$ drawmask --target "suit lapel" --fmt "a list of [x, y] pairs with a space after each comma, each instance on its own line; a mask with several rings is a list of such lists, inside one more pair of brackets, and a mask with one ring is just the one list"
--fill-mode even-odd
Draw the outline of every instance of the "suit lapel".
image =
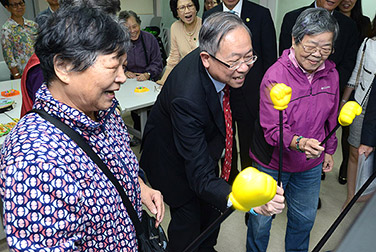
[[207, 103], [213, 118], [217, 126], [224, 137], [226, 136], [225, 129], [224, 117], [222, 108], [219, 101], [218, 95], [216, 92], [214, 85], [209, 77], [206, 72], [202, 64], [200, 70], [202, 78], [202, 83], [206, 96], [206, 101]]

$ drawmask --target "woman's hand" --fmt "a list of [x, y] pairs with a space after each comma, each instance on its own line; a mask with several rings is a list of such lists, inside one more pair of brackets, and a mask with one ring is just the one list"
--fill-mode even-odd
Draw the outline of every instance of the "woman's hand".
[[334, 163], [334, 161], [332, 155], [325, 153], [325, 156], [323, 164], [323, 172], [330, 172], [332, 170]]
[[150, 77], [149, 73], [143, 73], [141, 74], [137, 74], [137, 81], [144, 81], [149, 79]]
[[159, 190], [155, 190], [146, 185], [140, 177], [139, 176], [139, 181], [141, 189], [141, 200], [144, 205], [148, 208], [150, 212], [156, 216], [156, 220], [155, 227], [159, 227], [158, 226], [163, 220], [165, 212], [165, 208], [162, 195]]
[[136, 74], [130, 71], [126, 71], [125, 73], [126, 77], [132, 79], [137, 77]]
[[358, 153], [359, 155], [364, 154], [367, 159], [368, 157], [373, 150], [374, 152], [374, 147], [369, 146], [361, 144], [358, 149]]
[[272, 216], [272, 215], [281, 213], [285, 206], [284, 201], [285, 200], [284, 195], [283, 197], [284, 192], [283, 188], [278, 186], [276, 194], [272, 200], [265, 204], [261, 206], [253, 208], [256, 213], [266, 216]]
[[318, 140], [311, 138], [302, 138], [300, 141], [299, 146], [302, 151], [306, 154], [306, 158], [308, 159], [312, 159], [319, 158], [321, 154], [325, 149], [324, 147], [320, 146], [320, 142]]

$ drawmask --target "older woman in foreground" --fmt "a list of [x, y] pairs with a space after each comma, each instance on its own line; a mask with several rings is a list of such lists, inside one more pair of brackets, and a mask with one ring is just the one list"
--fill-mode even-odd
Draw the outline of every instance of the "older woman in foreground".
[[[99, 168], [76, 143], [53, 125], [31, 112], [23, 117], [4, 142], [1, 153], [0, 172], [0, 192], [4, 206], [4, 223], [9, 247], [13, 251], [102, 251], [137, 251], [138, 246], [134, 227], [115, 187]], [[84, 138], [116, 177], [124, 188], [139, 217], [143, 202], [157, 217], [158, 223], [162, 220], [164, 212], [162, 196], [159, 192], [147, 187], [138, 177], [139, 167], [136, 157], [129, 146], [129, 137], [122, 119], [115, 109], [118, 103], [114, 94], [126, 80], [124, 71], [130, 40], [129, 34], [109, 16], [97, 10], [85, 7], [62, 7], [42, 27], [36, 43], [36, 51], [46, 81], [37, 92], [34, 108], [41, 109], [65, 123]]]
[[[271, 86], [276, 83], [284, 83], [292, 88], [292, 96], [287, 108], [283, 112], [283, 162], [282, 183], [285, 190], [285, 195], [288, 208], [287, 214], [288, 220], [285, 241], [285, 251], [308, 251], [310, 232], [314, 224], [319, 198], [321, 171], [328, 172], [333, 168], [333, 155], [338, 144], [334, 134], [322, 148], [319, 144], [336, 125], [339, 94], [339, 82], [338, 73], [333, 62], [327, 59], [333, 51], [334, 42], [338, 34], [338, 24], [331, 14], [327, 10], [320, 8], [304, 10], [297, 19], [292, 31], [292, 47], [285, 50], [276, 63], [269, 68], [264, 77], [260, 87], [260, 123], [262, 128], [261, 133], [268, 144], [272, 147], [270, 152], [265, 155], [252, 146], [250, 153], [252, 159], [256, 160], [258, 169], [271, 175], [276, 179], [278, 175], [279, 159], [279, 112], [274, 108], [269, 95]], [[272, 219], [271, 216], [251, 215], [248, 224], [247, 251], [266, 251], [267, 249]]]

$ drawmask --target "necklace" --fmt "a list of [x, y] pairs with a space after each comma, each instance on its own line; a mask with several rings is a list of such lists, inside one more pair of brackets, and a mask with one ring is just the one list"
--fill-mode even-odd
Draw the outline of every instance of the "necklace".
[[187, 28], [185, 23], [183, 23], [184, 29], [184, 33], [185, 31], [186, 35], [191, 36], [195, 33], [197, 24], [198, 23], [197, 21], [197, 17], [196, 17], [194, 22], [195, 22], [193, 30], [190, 32], [188, 32]]
[[188, 32], [187, 28], [184, 22], [183, 25], [184, 27], [183, 28], [185, 33], [188, 37], [188, 40], [192, 47], [192, 42], [195, 41], [196, 41], [196, 37], [193, 37], [193, 36], [196, 32], [197, 28], [197, 24], [198, 22], [196, 17], [194, 27], [192, 31], [190, 32]]

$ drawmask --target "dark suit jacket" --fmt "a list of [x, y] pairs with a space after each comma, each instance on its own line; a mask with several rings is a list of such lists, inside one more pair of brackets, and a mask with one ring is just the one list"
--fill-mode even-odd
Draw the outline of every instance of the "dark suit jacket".
[[[376, 147], [376, 77], [375, 77], [372, 84], [372, 88], [370, 93], [368, 102], [364, 119], [362, 129], [361, 140], [361, 144], [364, 144], [368, 146], [375, 147]], [[376, 159], [375, 161], [374, 160], [376, 166]]]
[[[231, 98], [231, 105], [233, 116], [235, 119], [239, 118], [238, 112], [243, 112], [242, 114], [248, 115], [251, 114], [255, 119], [258, 115], [259, 97], [259, 87], [264, 74], [269, 67], [277, 60], [277, 51], [275, 30], [273, 21], [269, 9], [266, 8], [252, 2], [244, 0], [242, 5], [241, 18], [250, 30], [252, 34], [252, 45], [258, 57], [256, 62], [247, 75], [243, 87], [236, 89], [232, 89]], [[203, 17], [203, 21], [211, 14], [215, 12], [223, 12], [223, 5], [221, 4], [204, 13]]]
[[221, 210], [225, 210], [230, 187], [224, 180], [218, 177], [219, 170], [218, 163], [225, 145], [225, 130], [224, 117], [219, 98], [214, 86], [201, 62], [199, 47], [185, 57], [171, 72], [149, 115], [143, 137], [143, 151], [141, 156], [140, 165], [144, 170], [152, 186], [161, 191], [167, 204], [173, 207], [178, 207], [196, 196], [215, 206]]
[[[340, 89], [342, 92], [352, 73], [353, 69], [355, 65], [358, 48], [358, 31], [355, 22], [350, 18], [335, 10], [334, 9], [333, 16], [337, 21], [339, 25], [339, 33], [336, 41], [334, 46], [335, 52], [331, 55], [330, 55], [329, 59], [336, 63], [336, 68], [339, 74]], [[292, 43], [292, 39], [291, 35], [292, 29], [295, 23], [297, 18], [305, 9], [310, 8], [314, 8], [314, 3], [309, 6], [303, 7], [292, 11], [285, 14], [281, 28], [280, 36], [279, 41], [279, 53], [282, 54], [283, 50], [291, 47]]]

